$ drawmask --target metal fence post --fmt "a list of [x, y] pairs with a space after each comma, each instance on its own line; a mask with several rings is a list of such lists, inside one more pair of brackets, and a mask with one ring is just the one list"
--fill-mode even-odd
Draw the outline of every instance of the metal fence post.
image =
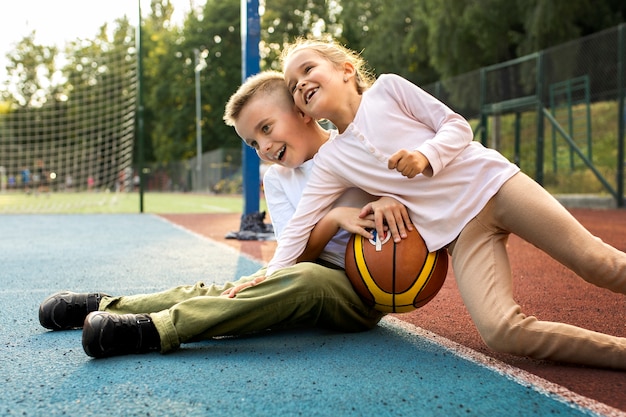
[[543, 85], [544, 81], [543, 66], [543, 52], [537, 54], [536, 73], [537, 121], [536, 168], [535, 180], [541, 185], [543, 185], [544, 177], [544, 126], [543, 109], [544, 105], [543, 100]]
[[618, 132], [617, 136], [618, 148], [616, 180], [617, 184], [617, 207], [624, 207], [624, 138], [626, 118], [625, 105], [625, 79], [626, 65], [625, 61], [626, 57], [626, 24], [622, 23], [618, 27], [617, 75], [618, 97]]
[[482, 127], [481, 134], [481, 142], [485, 147], [487, 144], [487, 130], [488, 116], [485, 109], [486, 101], [486, 88], [487, 90], [486, 81], [486, 68], [481, 68], [480, 71], [480, 111], [480, 121], [479, 125]]

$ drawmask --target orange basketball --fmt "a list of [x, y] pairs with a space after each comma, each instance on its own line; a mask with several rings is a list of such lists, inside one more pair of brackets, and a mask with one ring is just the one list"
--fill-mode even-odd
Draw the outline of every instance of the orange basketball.
[[345, 271], [355, 290], [364, 301], [379, 311], [391, 313], [407, 312], [423, 306], [435, 297], [445, 281], [448, 267], [448, 257], [446, 249], [441, 249], [435, 252], [429, 252], [419, 232], [414, 228], [402, 242], [395, 243], [388, 232], [382, 240], [368, 239], [354, 233], [349, 240], [346, 250]]

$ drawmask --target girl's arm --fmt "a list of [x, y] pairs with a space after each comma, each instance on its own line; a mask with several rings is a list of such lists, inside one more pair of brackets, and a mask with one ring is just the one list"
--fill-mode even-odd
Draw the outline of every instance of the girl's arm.
[[267, 277], [277, 270], [295, 264], [299, 256], [303, 253], [312, 230], [318, 221], [322, 219], [332, 208], [333, 204], [349, 187], [343, 184], [328, 170], [321, 168], [316, 156], [316, 163], [312, 170], [306, 187], [298, 204], [296, 211], [281, 234], [273, 257], [268, 264], [266, 273]]
[[406, 237], [406, 230], [412, 230], [412, 225], [405, 206], [392, 197], [382, 197], [367, 204], [363, 208], [347, 207], [335, 207], [317, 223], [312, 231], [306, 248], [302, 255], [298, 258], [298, 262], [305, 261], [311, 261], [317, 259], [326, 245], [335, 234], [341, 229], [358, 234], [369, 234], [368, 229], [374, 229], [377, 222], [386, 222], [385, 229], [392, 228], [399, 230], [402, 237]]
[[417, 151], [425, 157], [428, 162], [428, 166], [424, 167], [424, 161], [421, 162], [424, 175], [431, 176], [435, 175], [462, 152], [473, 139], [473, 133], [469, 124], [460, 114], [456, 113], [443, 103], [411, 82], [397, 75], [388, 74], [380, 77], [378, 82], [382, 82], [386, 92], [395, 100], [406, 115], [428, 127], [435, 134], [414, 149], [408, 151]]

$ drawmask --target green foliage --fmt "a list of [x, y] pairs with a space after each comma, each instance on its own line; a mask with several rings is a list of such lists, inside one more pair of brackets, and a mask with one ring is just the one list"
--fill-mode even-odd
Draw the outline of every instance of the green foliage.
[[[196, 155], [196, 112], [195, 69], [199, 71], [200, 83], [202, 148], [204, 152], [223, 147], [239, 147], [241, 143], [232, 130], [222, 122], [223, 105], [241, 82], [241, 45], [239, 27], [240, 14], [238, 0], [208, 0], [202, 11], [189, 14], [182, 28], [170, 27], [166, 24], [172, 11], [168, 8], [163, 12], [155, 13], [154, 6], [151, 16], [146, 20], [144, 35], [146, 39], [144, 45], [146, 94], [145, 103], [148, 110], [147, 125], [155, 160], [166, 163], [192, 157]], [[200, 59], [197, 64], [194, 51], [198, 52]]]
[[356, 0], [344, 0], [342, 3], [344, 8], [341, 16], [343, 28], [342, 39], [351, 48], [361, 52], [375, 73], [396, 73], [418, 84], [438, 79], [437, 75], [429, 62], [427, 49], [422, 41], [426, 34], [426, 27], [419, 22], [417, 17], [418, 2], [413, 1], [391, 2], [380, 0], [374, 0], [363, 2]]
[[243, 180], [242, 176], [238, 175], [231, 178], [225, 178], [221, 180], [213, 187], [212, 191], [217, 194], [241, 194], [243, 189]]
[[337, 37], [340, 33], [340, 27], [337, 23], [338, 1], [310, 0], [273, 0], [265, 2], [265, 10], [261, 19], [262, 33], [262, 41], [260, 46], [262, 55], [262, 68], [280, 70], [279, 58], [283, 46], [298, 37], [305, 37], [312, 36], [317, 38], [328, 37]]
[[[264, 5], [261, 21], [261, 69], [279, 69], [278, 57], [283, 46], [297, 37], [337, 38], [351, 48], [360, 51], [376, 73], [396, 73], [420, 85], [476, 70], [481, 67], [511, 59], [616, 25], [626, 20], [626, 2], [611, 0], [591, 2], [585, 0], [416, 0], [267, 0]], [[190, 11], [181, 27], [171, 24], [173, 7], [168, 0], [151, 0], [150, 9], [144, 16], [142, 25], [144, 109], [146, 141], [145, 154], [147, 160], [164, 165], [196, 155], [195, 87], [195, 49], [203, 58], [200, 63], [202, 149], [208, 151], [221, 147], [238, 148], [241, 144], [233, 129], [222, 122], [224, 104], [241, 82], [240, 0], [207, 0], [202, 9]], [[134, 31], [129, 21], [116, 21], [111, 41], [107, 37], [106, 27], [101, 28], [93, 40], [73, 44], [66, 52], [70, 64], [65, 69], [68, 83], [52, 85], [49, 80], [57, 70], [54, 59], [60, 51], [52, 47], [35, 44], [34, 35], [27, 36], [9, 55], [8, 73], [14, 89], [0, 89], [3, 112], [18, 107], [59, 106], [71, 114], [81, 105], [68, 99], [78, 90], [86, 93], [81, 100], [97, 100], [97, 90], [92, 81], [98, 77], [117, 77], [113, 70], [102, 74], [100, 68], [82, 62], [94, 63], [111, 49], [126, 47], [132, 60]], [[467, 83], [467, 97], [478, 97]]]
[[3, 92], [2, 97], [9, 102], [22, 107], [40, 107], [46, 103], [51, 93], [47, 86], [57, 70], [55, 60], [59, 51], [57, 47], [39, 45], [35, 43], [35, 32], [33, 31], [19, 42], [14, 50], [7, 54], [8, 63], [6, 69], [10, 84], [15, 85], [15, 90], [12, 94], [8, 89]]
[[[553, 136], [552, 126], [546, 121], [543, 134], [544, 138], [544, 187], [553, 193], [562, 194], [568, 193], [607, 194], [606, 190], [598, 179], [579, 157], [571, 152], [570, 147], [559, 133]], [[520, 137], [519, 154], [515, 157], [515, 145], [514, 114], [491, 116], [488, 121], [490, 138], [497, 138], [497, 143], [490, 141], [488, 145], [495, 148], [511, 161], [517, 163], [523, 171], [532, 177], [536, 175], [537, 135], [537, 126], [536, 111], [531, 110], [520, 113]], [[617, 102], [598, 102], [590, 105], [591, 121], [592, 160], [595, 167], [607, 181], [615, 187], [617, 168]], [[574, 136], [574, 138], [579, 148], [588, 156], [586, 131]], [[582, 104], [574, 108], [574, 114], [581, 107], [586, 106]], [[583, 119], [574, 121], [585, 124]], [[583, 131], [586, 126], [582, 126], [578, 129]], [[478, 122], [472, 121], [473, 127]]]

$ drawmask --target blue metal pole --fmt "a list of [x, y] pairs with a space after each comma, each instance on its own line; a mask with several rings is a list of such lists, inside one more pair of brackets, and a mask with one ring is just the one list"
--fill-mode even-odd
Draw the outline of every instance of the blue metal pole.
[[[242, 82], [260, 71], [260, 56], [259, 52], [260, 34], [259, 0], [241, 0], [241, 31], [242, 53]], [[259, 211], [260, 201], [260, 186], [259, 163], [258, 157], [253, 149], [247, 146], [242, 146], [243, 193], [244, 203], [244, 207], [243, 214], [248, 214]]]

